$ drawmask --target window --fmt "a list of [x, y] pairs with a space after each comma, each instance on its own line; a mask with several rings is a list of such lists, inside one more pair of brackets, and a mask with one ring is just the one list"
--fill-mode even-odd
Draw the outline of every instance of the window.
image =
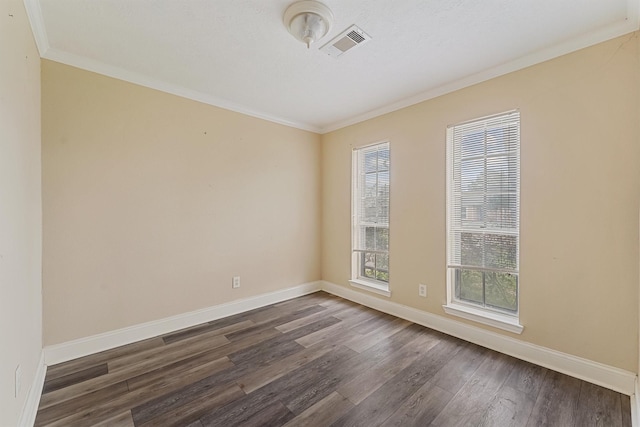
[[352, 278], [351, 283], [355, 286], [362, 287], [389, 296], [389, 186], [390, 156], [389, 143], [387, 142], [356, 149], [353, 153], [353, 190], [352, 215], [353, 219], [352, 232]]
[[519, 112], [514, 111], [449, 127], [447, 131], [447, 230], [448, 305], [444, 307], [447, 312], [469, 318], [500, 327], [507, 325], [505, 329], [521, 332], [522, 328], [518, 323], [519, 222], [520, 140]]

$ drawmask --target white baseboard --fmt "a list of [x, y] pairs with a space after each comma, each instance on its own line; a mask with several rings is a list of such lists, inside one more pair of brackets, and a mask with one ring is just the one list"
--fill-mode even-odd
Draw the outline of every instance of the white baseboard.
[[318, 291], [321, 287], [321, 282], [311, 282], [297, 286], [202, 309], [154, 321], [149, 322], [63, 343], [44, 347], [45, 364], [52, 365], [84, 356], [168, 333], [250, 310], [294, 298]]
[[27, 395], [18, 423], [18, 427], [31, 427], [34, 425], [45, 380], [47, 367], [45, 363], [44, 352], [41, 352], [37, 369]]
[[[322, 290], [372, 308], [509, 355], [622, 393], [632, 397], [631, 406], [637, 416], [640, 408], [635, 391], [636, 383], [636, 374], [631, 372], [519, 340], [438, 315], [379, 298], [325, 281], [318, 281], [207, 308], [64, 343], [45, 347], [43, 351], [45, 364], [51, 365], [175, 331], [217, 319]], [[640, 427], [640, 422], [633, 425]]]
[[640, 391], [639, 387], [638, 378], [636, 378], [635, 385], [635, 391], [634, 395], [630, 396], [631, 416], [632, 427], [640, 427]]
[[[323, 281], [322, 290], [369, 307], [410, 321], [517, 358], [599, 385], [630, 396], [634, 395], [634, 390], [636, 382], [636, 374], [631, 372], [519, 340], [441, 316], [352, 290], [346, 287]], [[635, 399], [631, 400], [634, 405]]]

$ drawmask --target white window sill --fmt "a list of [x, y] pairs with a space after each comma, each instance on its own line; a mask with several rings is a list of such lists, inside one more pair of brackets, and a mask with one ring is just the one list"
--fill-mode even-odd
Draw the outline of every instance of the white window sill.
[[388, 284], [387, 286], [375, 283], [357, 279], [353, 279], [348, 281], [350, 282], [351, 286], [384, 296], [389, 297], [391, 296], [391, 292], [389, 291]]
[[479, 309], [463, 305], [453, 303], [451, 304], [443, 305], [444, 313], [460, 317], [514, 333], [521, 334], [524, 328], [519, 322], [519, 318], [511, 316]]

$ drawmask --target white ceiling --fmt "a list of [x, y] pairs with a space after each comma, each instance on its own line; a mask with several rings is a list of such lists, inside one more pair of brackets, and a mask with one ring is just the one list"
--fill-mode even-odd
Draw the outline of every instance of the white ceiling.
[[[335, 18], [329, 34], [309, 49], [289, 34], [282, 22], [283, 13], [292, 0], [24, 0], [42, 57], [269, 120], [317, 132], [326, 132], [573, 51], [638, 29], [638, 0], [323, 0], [334, 12]], [[335, 59], [319, 51], [320, 47], [354, 23], [373, 37], [371, 41]]]

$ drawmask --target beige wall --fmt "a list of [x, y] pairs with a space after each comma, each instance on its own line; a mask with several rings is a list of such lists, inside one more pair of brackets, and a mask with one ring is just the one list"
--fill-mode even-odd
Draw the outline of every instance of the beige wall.
[[[320, 140], [319, 136], [44, 60], [42, 66], [43, 137], [44, 285], [44, 339], [46, 345], [59, 343], [320, 279]], [[231, 277], [241, 275], [241, 288], [231, 289]]]
[[[637, 34], [623, 37], [334, 132], [323, 136], [323, 279], [348, 287], [350, 272], [350, 173], [352, 148], [382, 140], [391, 141], [391, 233], [390, 238], [391, 300], [444, 316], [445, 288], [445, 132], [447, 125], [516, 108], [521, 111], [521, 323], [526, 327], [519, 339], [635, 372], [638, 365], [638, 209], [640, 168], [638, 44]], [[417, 298], [417, 283], [427, 283], [429, 298]]]
[[[0, 1], [0, 360], [0, 426], [16, 426], [37, 368], [42, 346], [41, 295], [41, 244], [42, 238], [40, 150], [40, 60], [22, 1], [18, 0]], [[14, 398], [14, 371], [19, 364], [22, 371], [21, 392]]]
[[[350, 172], [352, 147], [384, 140], [391, 140], [392, 162], [391, 300], [442, 315], [445, 298], [445, 128], [450, 124], [519, 107], [522, 119], [521, 320], [526, 330], [516, 338], [635, 372], [638, 365], [638, 299], [640, 162], [638, 42], [636, 33], [322, 136], [289, 128], [43, 60], [44, 335], [46, 344], [55, 344], [319, 279], [348, 286], [350, 251]], [[417, 299], [417, 283], [428, 283], [429, 299]], [[232, 275], [242, 276], [242, 288], [233, 291], [229, 283]]]

